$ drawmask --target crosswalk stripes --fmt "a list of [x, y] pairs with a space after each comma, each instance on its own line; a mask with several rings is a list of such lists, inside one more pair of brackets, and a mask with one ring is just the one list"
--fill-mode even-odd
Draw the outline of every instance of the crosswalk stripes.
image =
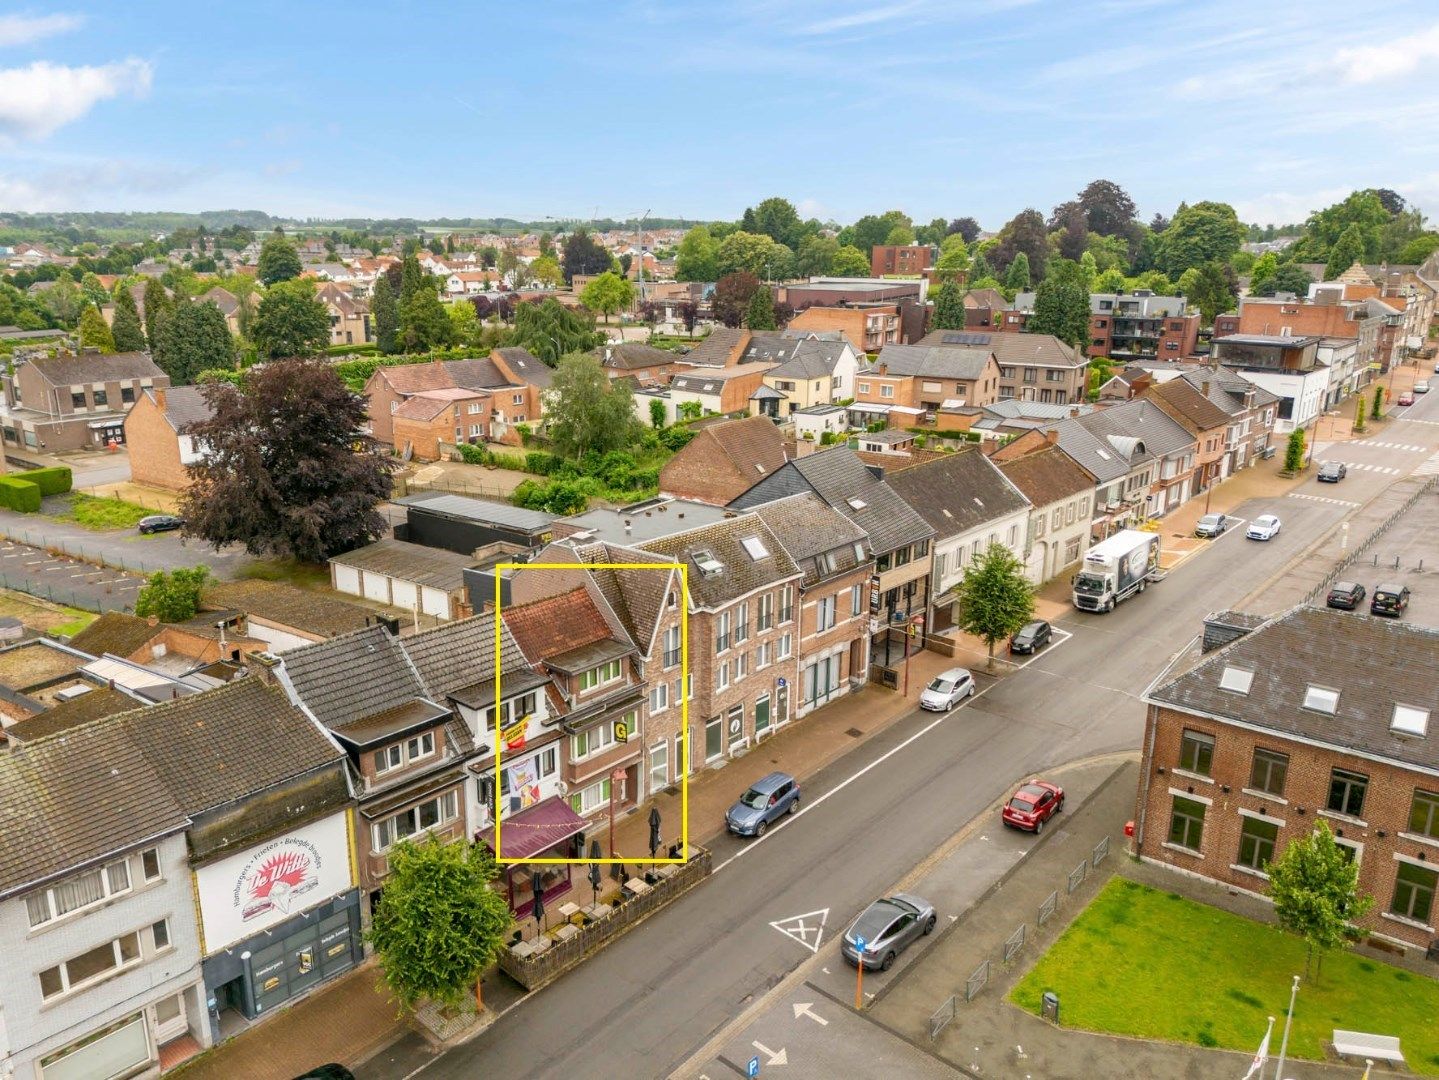
[[[1372, 472], [1387, 475], [1399, 475], [1402, 470], [1393, 467], [1347, 461], [1343, 463], [1349, 471], [1357, 471]], [[1339, 459], [1330, 459], [1336, 461]]]
[[1405, 423], [1415, 423], [1435, 426], [1439, 426], [1439, 420], [1420, 419], [1408, 417], [1407, 416], [1402, 418]]
[[1420, 445], [1399, 443], [1374, 439], [1355, 440], [1354, 445], [1359, 445], [1401, 450], [1409, 452], [1422, 453], [1430, 453], [1432, 448]]
[[1439, 475], [1439, 454], [1435, 454], [1419, 465], [1414, 471], [1413, 475], [1420, 476], [1426, 476]]
[[1353, 508], [1362, 504], [1346, 500], [1295, 492], [1289, 492], [1286, 497]]

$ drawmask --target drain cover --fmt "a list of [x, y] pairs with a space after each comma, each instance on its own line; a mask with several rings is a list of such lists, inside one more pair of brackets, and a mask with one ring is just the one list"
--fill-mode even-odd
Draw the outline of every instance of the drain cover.
[[863, 732], [857, 728], [851, 728], [846, 731], [846, 733], [849, 737], [858, 738], [862, 736]]

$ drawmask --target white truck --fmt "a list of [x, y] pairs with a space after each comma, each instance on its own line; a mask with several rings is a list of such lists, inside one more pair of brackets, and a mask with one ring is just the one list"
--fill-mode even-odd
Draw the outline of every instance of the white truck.
[[1072, 581], [1072, 598], [1074, 606], [1080, 610], [1100, 612], [1111, 612], [1116, 604], [1145, 589], [1148, 582], [1160, 580], [1162, 576], [1159, 566], [1159, 534], [1135, 530], [1122, 530], [1091, 548], [1085, 555], [1079, 570]]

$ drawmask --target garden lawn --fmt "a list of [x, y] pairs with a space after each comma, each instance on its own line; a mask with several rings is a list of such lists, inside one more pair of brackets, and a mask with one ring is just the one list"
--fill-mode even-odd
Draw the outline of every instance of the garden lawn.
[[[1293, 974], [1304, 974], [1306, 950], [1302, 940], [1281, 930], [1115, 876], [1011, 992], [1009, 1000], [1038, 1015], [1043, 990], [1058, 993], [1063, 1026], [1254, 1053], [1264, 1035], [1268, 1015], [1278, 1017], [1272, 1047], [1277, 1052]], [[1335, 1028], [1397, 1036], [1411, 1070], [1439, 1077], [1439, 982], [1344, 951], [1324, 956], [1321, 978], [1301, 981], [1289, 1044], [1290, 1057], [1322, 1061]]]
[[107, 531], [134, 528], [141, 519], [153, 513], [149, 508], [119, 499], [93, 496], [78, 493], [73, 496], [66, 511], [56, 516], [64, 520], [70, 520], [87, 529], [94, 531]]

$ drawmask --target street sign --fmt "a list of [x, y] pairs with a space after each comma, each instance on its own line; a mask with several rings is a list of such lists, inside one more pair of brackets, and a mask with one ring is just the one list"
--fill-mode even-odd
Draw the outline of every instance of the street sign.
[[857, 953], [862, 954], [865, 950], [866, 942], [863, 937], [856, 937], [855, 941]]
[[628, 723], [624, 720], [618, 720], [614, 722], [614, 738], [617, 743], [626, 743], [629, 735], [629, 728]]
[[760, 1076], [760, 1060], [758, 1056], [754, 1056], [748, 1061], [747, 1065], [746, 1076], [751, 1078]]

